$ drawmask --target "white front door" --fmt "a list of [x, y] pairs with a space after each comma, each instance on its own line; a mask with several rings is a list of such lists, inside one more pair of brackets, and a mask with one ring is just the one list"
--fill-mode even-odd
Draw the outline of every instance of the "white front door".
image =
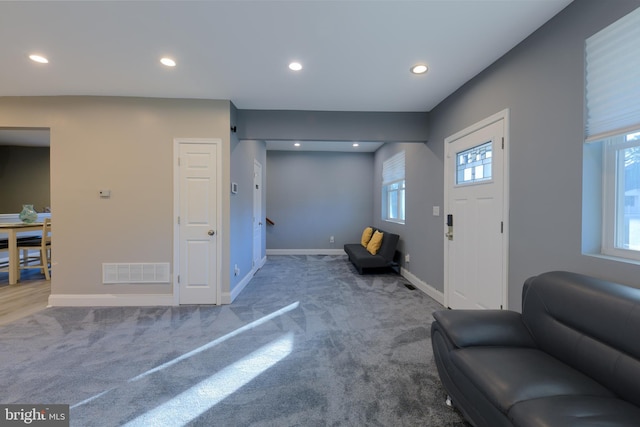
[[262, 258], [262, 235], [264, 222], [262, 216], [262, 165], [258, 162], [254, 160], [254, 171], [253, 194], [253, 255], [252, 268], [259, 266]]
[[176, 208], [178, 213], [176, 220], [177, 255], [174, 262], [177, 267], [174, 276], [178, 282], [179, 304], [220, 304], [218, 284], [219, 264], [219, 244], [218, 246], [220, 181], [219, 174], [219, 140], [186, 140], [176, 140], [177, 157], [176, 161], [177, 169], [175, 173]]
[[506, 110], [444, 140], [445, 142], [445, 207], [446, 211], [445, 232], [445, 306], [457, 309], [469, 309], [474, 308], [495, 309], [506, 308], [507, 297], [506, 292], [507, 245], [506, 224], [507, 213], [506, 204], [505, 129], [508, 112]]

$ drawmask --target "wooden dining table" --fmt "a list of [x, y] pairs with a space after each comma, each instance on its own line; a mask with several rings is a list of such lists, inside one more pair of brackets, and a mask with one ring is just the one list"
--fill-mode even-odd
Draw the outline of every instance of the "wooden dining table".
[[19, 280], [20, 274], [19, 263], [20, 265], [20, 260], [17, 242], [18, 242], [18, 234], [28, 232], [41, 231], [43, 227], [43, 222], [26, 223], [22, 222], [4, 223], [0, 222], [0, 234], [6, 233], [8, 236], [8, 241], [9, 261], [8, 265], [9, 271], [9, 285], [15, 285]]

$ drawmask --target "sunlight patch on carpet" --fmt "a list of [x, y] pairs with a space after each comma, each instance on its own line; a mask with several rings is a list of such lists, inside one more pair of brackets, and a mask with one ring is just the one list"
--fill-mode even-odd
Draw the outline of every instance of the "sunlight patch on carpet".
[[[160, 365], [128, 380], [129, 383], [137, 381], [149, 375], [167, 368], [196, 355], [212, 348], [215, 346], [243, 333], [259, 326], [267, 322], [299, 307], [299, 300], [289, 305], [260, 318], [208, 343]], [[111, 388], [71, 406], [70, 409], [73, 409], [93, 401], [116, 389]]]
[[179, 362], [211, 348], [227, 340], [243, 333], [265, 323], [287, 312], [294, 310], [299, 306], [299, 302], [295, 302], [281, 309], [241, 327], [231, 332], [204, 345], [167, 362], [145, 372], [129, 380], [131, 382], [141, 379], [155, 372], [162, 370]]
[[127, 427], [164, 425], [181, 426], [188, 424], [227, 397], [289, 355], [293, 348], [293, 333], [289, 333], [284, 336], [264, 346], [238, 361], [230, 365], [159, 406], [143, 414], [125, 425]]

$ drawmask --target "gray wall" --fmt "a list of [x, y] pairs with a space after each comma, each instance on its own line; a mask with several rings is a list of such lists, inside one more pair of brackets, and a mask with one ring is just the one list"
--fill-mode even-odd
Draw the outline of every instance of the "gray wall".
[[[344, 244], [359, 241], [363, 229], [373, 222], [373, 208], [374, 178], [373, 171], [374, 157], [372, 153], [295, 152], [290, 151], [268, 151], [266, 158], [266, 215], [275, 222], [275, 226], [267, 226], [267, 249], [342, 249]], [[329, 244], [329, 238], [332, 234], [335, 238], [335, 243]]]
[[[640, 266], [581, 255], [581, 247], [584, 67], [584, 47], [585, 39], [640, 5], [638, 0], [580, 0], [574, 2], [535, 33], [436, 107], [430, 114], [430, 139], [428, 144], [434, 157], [442, 159], [444, 138], [506, 108], [510, 108], [510, 193], [509, 308], [519, 309], [522, 283], [528, 277], [548, 270], [565, 269], [639, 286]], [[427, 205], [443, 204], [443, 198], [438, 191], [424, 191]], [[426, 282], [442, 291], [443, 269], [441, 265], [439, 272]], [[435, 176], [428, 185], [443, 188], [443, 175]], [[432, 251], [442, 248], [442, 236], [429, 244]]]
[[[265, 179], [266, 150], [264, 142], [247, 140], [239, 141], [235, 132], [230, 134], [231, 148], [230, 157], [231, 164], [230, 168], [231, 182], [238, 183], [238, 193], [230, 195], [230, 232], [233, 237], [230, 244], [230, 291], [252, 270], [253, 252], [253, 185], [254, 161], [258, 161], [263, 168], [262, 203], [263, 217], [265, 216], [266, 208], [265, 198], [266, 196], [264, 183]], [[231, 111], [231, 124], [235, 123], [237, 110], [232, 104]], [[265, 243], [266, 237], [263, 232], [262, 256], [265, 257]], [[234, 276], [234, 268], [237, 263], [240, 271], [239, 276]]]
[[[263, 166], [262, 205], [263, 219], [266, 211], [265, 198], [264, 172], [266, 160], [266, 150], [263, 141], [241, 141], [231, 145], [231, 182], [238, 183], [238, 192], [231, 195], [231, 233], [233, 237], [231, 241], [230, 272], [231, 270], [231, 289], [251, 271], [253, 254], [253, 186], [254, 160], [259, 162]], [[233, 275], [234, 267], [237, 263], [241, 273], [237, 276]], [[262, 250], [262, 256], [265, 257], [265, 242], [266, 236], [263, 235]]]
[[[383, 145], [375, 154], [374, 226], [400, 235], [399, 249], [402, 253], [401, 266], [430, 286], [442, 290], [443, 250], [443, 187], [442, 183], [443, 171], [443, 158], [433, 150], [432, 144], [396, 143]], [[381, 199], [382, 163], [401, 150], [405, 150], [405, 179], [406, 185], [405, 224], [399, 224], [382, 220]], [[440, 206], [441, 215], [437, 217], [433, 216], [433, 206]], [[411, 263], [405, 263], [405, 254], [411, 255]]]
[[0, 214], [19, 213], [23, 204], [33, 204], [35, 209], [39, 212], [43, 212], [44, 208], [51, 206], [50, 197], [50, 151], [48, 147], [0, 146]]
[[401, 142], [424, 142], [428, 140], [428, 128], [427, 113], [415, 112], [349, 112], [258, 110], [238, 110], [238, 135], [239, 139], [340, 141]]

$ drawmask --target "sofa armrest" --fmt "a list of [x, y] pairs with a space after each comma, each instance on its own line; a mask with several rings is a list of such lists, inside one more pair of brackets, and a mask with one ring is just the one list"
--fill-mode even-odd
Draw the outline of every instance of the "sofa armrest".
[[475, 346], [501, 346], [536, 347], [536, 343], [522, 321], [520, 313], [504, 310], [443, 310], [433, 313], [434, 317], [454, 345], [459, 348]]

